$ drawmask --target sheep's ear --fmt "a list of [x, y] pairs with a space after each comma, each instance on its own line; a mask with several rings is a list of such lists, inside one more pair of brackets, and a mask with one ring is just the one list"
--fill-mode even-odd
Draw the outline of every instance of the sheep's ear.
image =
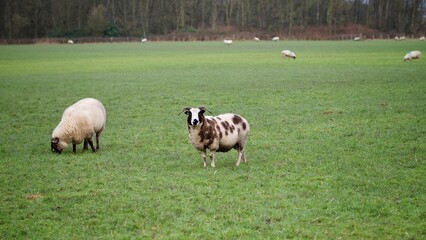
[[185, 112], [186, 115], [188, 115], [190, 111], [190, 107], [187, 107], [183, 108], [183, 110], [177, 115], [179, 115], [183, 112]]

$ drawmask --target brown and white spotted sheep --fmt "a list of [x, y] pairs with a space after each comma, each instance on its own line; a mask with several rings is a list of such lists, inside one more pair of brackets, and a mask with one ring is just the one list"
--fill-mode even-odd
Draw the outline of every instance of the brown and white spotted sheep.
[[204, 167], [207, 167], [206, 154], [208, 148], [210, 151], [210, 157], [211, 167], [215, 167], [215, 161], [214, 156], [215, 152], [227, 152], [232, 149], [237, 149], [238, 155], [236, 165], [238, 166], [242, 160], [246, 163], [246, 158], [244, 152], [244, 148], [250, 129], [247, 120], [237, 114], [229, 113], [216, 116], [204, 116], [205, 111], [209, 111], [204, 107], [194, 108], [186, 107], [181, 111], [187, 115], [187, 124], [190, 142], [191, 142], [195, 149], [201, 151], [204, 164]]

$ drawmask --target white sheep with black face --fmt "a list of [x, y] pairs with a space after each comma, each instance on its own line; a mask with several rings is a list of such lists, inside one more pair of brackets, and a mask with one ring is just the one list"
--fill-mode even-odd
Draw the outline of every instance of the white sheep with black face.
[[[71, 141], [73, 145], [73, 152], [76, 152], [76, 144], [79, 144], [84, 141], [84, 145], [83, 149], [88, 149], [87, 143], [89, 143], [93, 152], [99, 149], [99, 137], [105, 127], [106, 119], [106, 110], [100, 101], [92, 98], [86, 98], [77, 102], [65, 109], [60, 122], [54, 130], [51, 136], [51, 148], [52, 152], [60, 154], [68, 145]], [[92, 140], [93, 135], [96, 135], [96, 149], [94, 148]]]
[[296, 55], [293, 51], [289, 50], [283, 50], [281, 53], [282, 58], [287, 58], [285, 57], [290, 58], [296, 59]]
[[204, 164], [204, 167], [207, 167], [206, 154], [207, 149], [210, 149], [210, 155], [211, 167], [215, 167], [215, 160], [214, 156], [215, 152], [227, 152], [232, 149], [237, 149], [238, 155], [236, 165], [238, 166], [242, 161], [246, 162], [244, 151], [244, 148], [250, 129], [249, 125], [246, 119], [236, 114], [231, 113], [223, 114], [216, 116], [204, 116], [205, 111], [209, 110], [204, 107], [193, 108], [185, 107], [179, 115], [183, 112], [187, 115], [187, 124], [190, 142], [191, 142], [195, 149], [201, 151]]

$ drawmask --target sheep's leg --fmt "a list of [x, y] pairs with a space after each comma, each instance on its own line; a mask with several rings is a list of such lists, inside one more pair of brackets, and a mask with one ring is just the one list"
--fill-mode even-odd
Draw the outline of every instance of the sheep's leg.
[[241, 162], [242, 159], [246, 164], [246, 160], [245, 156], [244, 151], [243, 149], [238, 149], [238, 156], [236, 166], [240, 166], [239, 165]]
[[206, 150], [203, 150], [202, 153], [202, 158], [204, 163], [204, 167], [207, 167], [206, 154]]
[[96, 149], [94, 147], [93, 142], [91, 138], [88, 138], [87, 140], [93, 152], [96, 152]]
[[76, 144], [73, 143], [73, 153], [76, 153]]
[[96, 149], [99, 150], [99, 145], [100, 147], [99, 143], [99, 139], [101, 132], [102, 134], [103, 128], [102, 128], [97, 132], [96, 133]]
[[96, 150], [99, 150], [99, 140], [100, 132], [98, 133], [96, 133]]
[[240, 163], [242, 158], [242, 152], [239, 148], [238, 150], [238, 154], [237, 159], [236, 166], [239, 166]]
[[244, 153], [244, 148], [239, 146], [236, 148], [238, 152], [237, 163], [235, 164], [236, 166], [240, 165], [242, 159], [245, 163], [246, 161], [247, 163], [246, 156]]
[[215, 162], [214, 155], [215, 151], [210, 151], [210, 155], [211, 167], [215, 168]]
[[88, 148], [88, 143], [86, 139], [85, 138], [83, 145], [83, 150], [87, 150]]

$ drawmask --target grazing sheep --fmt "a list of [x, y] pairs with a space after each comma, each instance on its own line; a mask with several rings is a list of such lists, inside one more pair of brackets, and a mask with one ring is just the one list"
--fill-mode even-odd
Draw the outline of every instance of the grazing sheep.
[[281, 39], [278, 37], [274, 37], [273, 36], [272, 41], [279, 41]]
[[425, 41], [425, 36], [423, 36], [418, 39], [421, 41]]
[[413, 59], [420, 59], [421, 56], [421, 52], [417, 50], [415, 51], [408, 52], [405, 56], [404, 55], [403, 61], [411, 61]]
[[296, 59], [296, 57], [295, 53], [289, 50], [283, 50], [281, 53], [281, 55], [283, 58], [288, 57], [286, 58], [291, 58]]
[[144, 37], [141, 41], [142, 43], [146, 43], [147, 41], [146, 37], [145, 39]]
[[395, 36], [394, 40], [397, 41], [399, 41], [401, 39], [397, 36]]
[[254, 37], [254, 39], [253, 40], [257, 42], [261, 41], [260, 40], [258, 37]]
[[223, 41], [225, 45], [231, 45], [233, 42], [233, 40], [226, 40], [226, 39]]
[[363, 40], [360, 38], [362, 37], [356, 37], [352, 40], [357, 41]]
[[[89, 143], [93, 152], [94, 152], [99, 149], [99, 139], [100, 135], [104, 129], [106, 120], [106, 110], [100, 101], [92, 98], [85, 98], [68, 107], [63, 114], [60, 122], [56, 128], [53, 131], [51, 138], [51, 148], [52, 152], [60, 154], [68, 145], [71, 141], [73, 144], [73, 152], [76, 153], [76, 144], [79, 144], [84, 141], [84, 151], [88, 148], [86, 143]], [[96, 135], [96, 150], [93, 145], [92, 138], [95, 133]]]
[[67, 43], [70, 44], [74, 44], [73, 40], [68, 40]]
[[407, 37], [403, 36], [399, 38], [399, 41], [402, 41], [406, 39], [406, 38]]
[[246, 161], [244, 150], [245, 143], [250, 130], [248, 122], [240, 116], [236, 114], [229, 113], [216, 116], [204, 116], [205, 111], [209, 110], [204, 107], [194, 108], [186, 107], [178, 114], [180, 115], [183, 111], [187, 116], [187, 124], [190, 140], [195, 149], [201, 151], [204, 164], [204, 167], [207, 167], [206, 154], [207, 149], [210, 149], [210, 155], [211, 167], [215, 167], [215, 161], [214, 156], [215, 152], [227, 152], [233, 148], [237, 150], [238, 156], [236, 166], [240, 164], [241, 160]]

